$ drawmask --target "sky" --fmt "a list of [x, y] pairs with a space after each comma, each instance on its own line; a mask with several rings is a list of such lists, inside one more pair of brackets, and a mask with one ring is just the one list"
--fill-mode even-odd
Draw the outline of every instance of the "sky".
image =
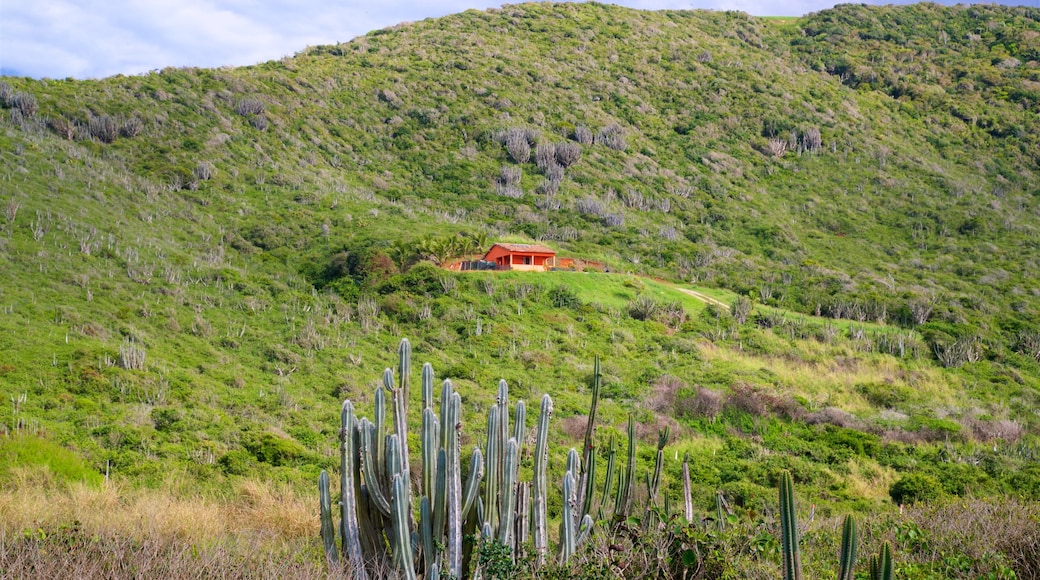
[[[132, 75], [172, 66], [220, 67], [250, 65], [292, 55], [310, 45], [343, 43], [363, 34], [406, 21], [416, 21], [463, 11], [500, 6], [501, 2], [482, 0], [35, 0], [0, 0], [0, 75], [42, 78], [99, 78], [120, 74]], [[690, 9], [695, 8], [741, 10], [757, 16], [796, 16], [830, 7], [835, 0], [618, 0], [612, 3], [643, 9]], [[1037, 6], [1040, 0], [1018, 0], [1021, 4]]]

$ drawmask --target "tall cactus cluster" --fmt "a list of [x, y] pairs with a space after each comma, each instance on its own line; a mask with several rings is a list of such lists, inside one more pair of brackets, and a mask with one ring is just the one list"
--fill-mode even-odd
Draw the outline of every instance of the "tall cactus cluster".
[[[405, 578], [467, 577], [481, 564], [473, 561], [474, 549], [482, 542], [498, 542], [515, 559], [528, 544], [533, 546], [535, 563], [543, 565], [549, 553], [547, 526], [547, 492], [548, 428], [554, 405], [549, 395], [543, 396], [537, 421], [532, 481], [520, 481], [519, 467], [527, 428], [525, 403], [519, 400], [510, 414], [508, 385], [500, 380], [496, 404], [488, 408], [485, 450], [474, 447], [464, 479], [461, 467], [460, 435], [462, 427], [461, 400], [449, 379], [442, 382], [439, 406], [434, 402], [434, 372], [427, 362], [421, 372], [422, 415], [420, 440], [422, 467], [415, 490], [410, 477], [407, 423], [411, 348], [407, 340], [400, 341], [397, 376], [388, 368], [374, 394], [374, 419], [356, 419], [351, 401], [342, 404], [340, 438], [340, 507], [339, 544], [347, 567], [355, 578], [366, 579], [389, 564]], [[566, 472], [561, 483], [563, 501], [558, 558], [565, 563], [590, 534], [595, 455], [592, 443], [599, 384], [599, 363], [597, 358], [591, 411], [585, 441], [585, 460], [573, 448], [568, 455]], [[321, 532], [328, 560], [339, 561], [329, 478], [324, 470], [319, 477]], [[391, 412], [389, 423], [385, 412], [389, 397]], [[418, 510], [412, 497], [419, 495]]]

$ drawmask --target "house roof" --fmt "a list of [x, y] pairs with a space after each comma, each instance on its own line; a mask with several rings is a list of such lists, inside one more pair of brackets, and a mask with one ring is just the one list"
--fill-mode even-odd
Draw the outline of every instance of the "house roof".
[[497, 246], [501, 247], [511, 252], [543, 254], [551, 254], [555, 255], [556, 251], [543, 245], [508, 243], [495, 243], [492, 247]]
[[489, 255], [495, 251], [495, 246], [500, 247], [511, 254], [543, 254], [547, 256], [556, 256], [556, 250], [545, 246], [532, 243], [493, 243], [488, 251], [484, 255], [484, 259], [487, 260]]

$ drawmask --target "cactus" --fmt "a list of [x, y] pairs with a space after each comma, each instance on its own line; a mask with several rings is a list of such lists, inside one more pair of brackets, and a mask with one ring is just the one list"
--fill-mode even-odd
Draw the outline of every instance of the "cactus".
[[781, 528], [781, 544], [783, 559], [783, 580], [802, 580], [801, 564], [798, 543], [798, 533], [796, 521], [792, 478], [790, 472], [785, 470], [780, 474], [779, 493]]
[[847, 515], [844, 521], [841, 545], [838, 580], [853, 580], [857, 546], [857, 531], [855, 519], [851, 515]]
[[893, 561], [891, 556], [889, 543], [885, 541], [878, 556], [870, 556], [869, 567], [869, 576], [870, 580], [894, 580], [894, 568]]
[[546, 475], [548, 450], [547, 446], [548, 426], [553, 408], [552, 400], [548, 395], [544, 395], [542, 401], [538, 424], [534, 461], [532, 500], [532, 522], [533, 542], [535, 551], [536, 565], [541, 566], [544, 562], [547, 545], [546, 497], [547, 493]]
[[330, 487], [329, 477], [326, 471], [322, 470], [319, 477], [319, 491], [320, 513], [321, 535], [323, 542], [325, 555], [328, 561], [333, 563], [338, 562], [338, 557], [336, 548], [334, 524], [332, 520]]
[[[497, 403], [489, 409], [486, 449], [473, 448], [464, 486], [460, 463], [461, 399], [449, 380], [443, 381], [438, 414], [434, 406], [433, 368], [427, 363], [422, 367], [420, 454], [422, 469], [417, 487], [417, 512], [410, 480], [407, 422], [411, 347], [404, 339], [398, 349], [397, 377], [387, 368], [374, 392], [373, 419], [356, 419], [351, 401], [344, 401], [341, 411], [340, 448], [341, 523], [342, 557], [350, 576], [365, 580], [371, 575], [366, 565], [380, 567], [391, 563], [399, 576], [407, 578], [465, 577], [473, 545], [467, 538], [479, 532], [485, 542], [494, 540], [509, 548], [513, 557], [532, 534], [537, 565], [543, 564], [549, 544], [546, 531], [548, 428], [553, 408], [552, 399], [544, 394], [537, 423], [533, 481], [519, 482], [519, 467], [526, 430], [526, 407], [523, 401], [516, 402], [513, 429], [509, 426], [508, 387], [504, 380], [499, 382]], [[597, 359], [593, 388], [593, 401], [585, 437], [584, 460], [572, 448], [563, 482], [565, 516], [561, 531], [560, 559], [565, 563], [591, 534], [595, 459], [593, 435], [600, 379]], [[338, 561], [329, 477], [324, 471], [319, 478], [321, 534], [328, 562]], [[630, 416], [626, 496], [631, 502], [631, 474], [634, 469], [634, 422]], [[613, 437], [604, 497], [611, 491], [616, 451]]]
[[[569, 470], [565, 473], [563, 480], [563, 498], [560, 533], [560, 562], [566, 564], [570, 557], [575, 553], [576, 546], [574, 512], [576, 511], [576, 486], [573, 475], [573, 471]], [[576, 457], [576, 452], [572, 449], [573, 453]]]
[[634, 485], [635, 465], [635, 435], [634, 418], [630, 413], [628, 423], [628, 449], [626, 465], [621, 477], [615, 507], [615, 519], [619, 520], [623, 520], [627, 519], [630, 513]]
[[616, 439], [612, 433], [610, 440], [608, 451], [608, 457], [603, 492], [598, 515], [598, 519], [605, 520], [604, 508], [610, 497], [612, 484], [614, 480], [617, 450], [616, 447]]
[[667, 444], [670, 437], [670, 428], [666, 427], [658, 433], [658, 441], [654, 472], [649, 481], [648, 492], [648, 501], [649, 505], [656, 505], [657, 503], [660, 486], [664, 460], [664, 448]]
[[688, 524], [693, 524], [694, 516], [692, 494], [692, 487], [689, 468], [689, 452], [685, 452], [684, 459], [682, 465], [683, 490], [684, 506], [684, 516]]

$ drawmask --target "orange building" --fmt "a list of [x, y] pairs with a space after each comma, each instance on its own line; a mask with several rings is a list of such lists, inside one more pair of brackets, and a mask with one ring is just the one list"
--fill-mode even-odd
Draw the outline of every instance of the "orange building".
[[553, 268], [556, 264], [556, 252], [550, 248], [541, 245], [525, 244], [495, 243], [481, 259], [486, 262], [493, 262], [498, 270], [523, 270], [544, 271]]

